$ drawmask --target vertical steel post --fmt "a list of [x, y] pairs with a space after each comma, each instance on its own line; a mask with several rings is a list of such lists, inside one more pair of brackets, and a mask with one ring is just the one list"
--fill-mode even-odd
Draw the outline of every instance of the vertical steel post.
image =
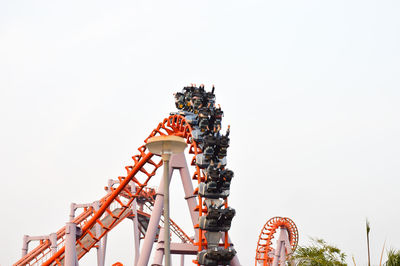
[[[104, 266], [105, 262], [105, 250], [104, 243], [101, 238], [101, 241], [100, 239], [99, 244], [96, 249], [97, 249], [97, 265], [100, 266]], [[102, 233], [102, 229], [100, 225], [100, 224], [97, 223], [95, 226], [95, 233], [97, 238], [99, 238]], [[96, 212], [98, 211], [100, 207], [100, 203], [99, 201], [95, 201], [92, 206]], [[106, 236], [105, 234], [104, 239]]]
[[71, 222], [67, 222], [69, 223], [66, 223], [65, 232], [66, 237], [65, 238], [65, 266], [78, 266], [77, 262], [76, 245], [76, 224]]
[[23, 257], [27, 255], [28, 250], [29, 238], [28, 240], [29, 236], [28, 235], [24, 235], [23, 238], [22, 256]]
[[154, 253], [154, 256], [153, 263], [150, 265], [155, 266], [162, 266], [163, 259], [164, 253], [164, 246], [165, 242], [164, 239], [165, 231], [163, 227], [160, 230], [157, 247]]
[[[148, 264], [152, 248], [156, 235], [161, 216], [163, 210], [164, 198], [163, 190], [164, 186], [164, 179], [161, 179], [157, 192], [157, 196], [155, 200], [153, 210], [149, 222], [145, 236], [142, 246], [137, 266], [147, 266]], [[171, 178], [172, 169], [170, 169], [169, 175]]]
[[70, 208], [69, 221], [72, 222], [74, 220], [75, 216], [76, 205], [75, 203], [71, 203]]
[[165, 266], [169, 266], [171, 265], [170, 244], [170, 228], [169, 207], [169, 185], [170, 181], [169, 174], [169, 163], [171, 155], [171, 153], [166, 153], [166, 152], [162, 154], [162, 156], [164, 167], [164, 248]]
[[[132, 220], [133, 221], [134, 237], [135, 252], [134, 259], [134, 266], [137, 266], [139, 257], [139, 255], [140, 241], [139, 243], [140, 233], [138, 227], [137, 207], [137, 202], [136, 198], [135, 198], [132, 205], [132, 211], [134, 216]], [[136, 187], [134, 182], [130, 182], [131, 186], [131, 192], [134, 196], [136, 193]]]
[[282, 242], [282, 247], [280, 253], [280, 265], [284, 265], [286, 260], [286, 250], [284, 242]]
[[106, 251], [107, 239], [107, 235], [108, 234], [104, 235], [102, 239], [100, 239], [100, 243], [101, 255], [101, 259], [103, 264], [101, 265], [105, 265], [105, 259]]
[[[197, 196], [194, 195], [193, 185], [184, 153], [180, 153], [178, 154], [174, 154], [171, 158], [171, 162], [170, 160], [171, 167], [175, 169], [179, 169], [180, 174], [183, 187], [184, 188], [185, 198], [187, 202], [193, 226], [198, 225], [198, 212], [194, 211], [197, 205]], [[198, 235], [198, 230], [195, 230], [195, 241], [197, 242], [199, 238]]]
[[51, 247], [51, 254], [54, 255], [57, 251], [57, 235], [56, 233], [52, 233], [49, 235], [49, 239], [51, 244], [50, 249]]
[[274, 257], [272, 266], [278, 266], [281, 261], [282, 266], [283, 265], [286, 259], [286, 249], [290, 249], [288, 250], [291, 251], [290, 245], [288, 239], [288, 233], [286, 228], [281, 227], [280, 229], [280, 233], [279, 237], [277, 241], [277, 246], [274, 253]]
[[185, 258], [183, 254], [181, 256], [181, 266], [185, 266], [184, 265], [185, 259], [184, 261]]

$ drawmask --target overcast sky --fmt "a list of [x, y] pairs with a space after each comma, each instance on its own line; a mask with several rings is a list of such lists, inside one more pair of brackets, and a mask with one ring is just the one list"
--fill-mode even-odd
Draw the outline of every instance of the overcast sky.
[[[373, 264], [377, 264], [384, 241], [387, 247], [400, 248], [400, 169], [400, 104], [400, 1], [252, 1], [215, 0], [191, 1], [20, 1], [2, 0], [0, 7], [0, 152], [2, 213], [0, 223], [0, 265], [9, 265], [20, 258], [23, 234], [44, 235], [58, 230], [67, 222], [70, 202], [85, 203], [100, 199], [105, 193], [103, 189], [108, 180], [124, 173], [124, 167], [154, 127], [175, 108], [172, 94], [190, 83], [205, 84], [208, 89], [215, 83], [217, 99], [225, 113], [223, 126], [231, 125], [231, 146], [228, 151], [228, 167], [235, 171], [229, 203], [237, 212], [230, 231], [242, 265], [253, 265], [258, 236], [264, 223], [273, 216], [289, 216], [298, 226], [301, 244], [307, 244], [309, 236], [320, 237], [342, 249], [348, 256], [348, 263], [353, 255], [358, 265], [365, 265], [367, 260], [365, 229], [366, 216], [371, 222], [371, 251]], [[132, 266], [133, 258], [132, 224], [126, 221], [110, 233], [106, 264], [110, 265], [118, 260]], [[190, 216], [179, 210], [185, 204], [178, 177], [172, 181], [172, 216], [179, 224], [190, 225]], [[81, 265], [93, 265], [95, 255], [94, 251], [81, 261]]]

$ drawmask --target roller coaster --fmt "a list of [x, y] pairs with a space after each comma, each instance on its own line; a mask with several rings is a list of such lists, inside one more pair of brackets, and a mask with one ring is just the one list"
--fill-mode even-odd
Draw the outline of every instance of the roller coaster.
[[[284, 217], [273, 217], [266, 222], [261, 231], [257, 245], [256, 252], [255, 265], [266, 266], [271, 266], [286, 265], [285, 262], [290, 261], [291, 257], [290, 257], [296, 249], [298, 244], [299, 237], [297, 228], [294, 222], [290, 218]], [[273, 241], [275, 234], [279, 232], [279, 236], [276, 242], [275, 249], [273, 246]], [[291, 261], [292, 265], [295, 262]]]
[[[143, 142], [155, 136], [172, 135], [184, 138], [189, 146], [189, 154], [193, 156], [189, 163], [194, 169], [194, 175], [190, 178], [185, 158], [182, 154], [172, 157], [170, 170], [179, 169], [195, 233], [191, 238], [177, 225], [171, 219], [170, 224], [172, 232], [179, 236], [182, 242], [171, 246], [171, 253], [183, 255], [187, 254], [198, 255], [193, 262], [198, 265], [240, 265], [228, 233], [235, 210], [228, 206], [228, 200], [230, 184], [234, 174], [226, 166], [227, 149], [229, 145], [229, 126], [225, 135], [220, 134], [223, 111], [215, 105], [214, 86], [211, 92], [206, 92], [203, 86], [192, 85], [175, 94], [175, 102], [178, 112], [172, 113], [157, 126]], [[55, 233], [45, 236], [24, 236], [22, 256], [14, 265], [78, 265], [78, 261], [93, 248], [97, 249], [98, 265], [104, 265], [107, 234], [123, 220], [129, 218], [134, 221], [135, 235], [135, 265], [148, 265], [154, 242], [158, 243], [155, 253], [155, 260], [152, 265], [162, 265], [163, 241], [160, 233], [162, 221], [162, 190], [156, 192], [147, 186], [163, 163], [160, 157], [149, 152], [145, 145], [138, 147], [138, 154], [132, 156], [133, 164], [125, 167], [126, 175], [120, 176], [115, 180], [110, 180], [106, 188], [107, 194], [99, 200], [88, 204], [71, 204], [70, 222]], [[39, 244], [29, 252], [28, 243], [39, 239]], [[76, 209], [82, 209], [81, 213], [75, 217]], [[196, 181], [197, 187], [193, 189], [192, 179]], [[163, 187], [162, 180], [159, 187]]]
[[[164, 179], [159, 182], [158, 190], [149, 186], [150, 181], [156, 179], [157, 170], [164, 164], [160, 156], [151, 153], [146, 146], [149, 139], [158, 136], [177, 136], [183, 138], [189, 147], [188, 152], [191, 157], [189, 164], [193, 169], [193, 176], [189, 172], [189, 167], [183, 153], [172, 155], [168, 171], [170, 179], [174, 170], [179, 170], [188, 208], [188, 212], [193, 225], [194, 235], [187, 234], [170, 218], [169, 223], [170, 231], [180, 241], [171, 243], [171, 254], [178, 254], [182, 256], [181, 265], [184, 265], [184, 255], [196, 255], [193, 264], [206, 266], [223, 265], [240, 265], [235, 249], [228, 234], [236, 211], [228, 205], [231, 181], [235, 173], [227, 167], [227, 151], [230, 143], [229, 134], [231, 129], [228, 125], [225, 135], [221, 133], [223, 112], [220, 106], [215, 103], [214, 87], [208, 92], [201, 86], [191, 85], [174, 94], [177, 111], [172, 113], [154, 128], [145, 140], [145, 144], [139, 147], [136, 155], [132, 156], [133, 163], [125, 167], [126, 175], [110, 180], [105, 188], [106, 193], [104, 197], [91, 203], [81, 204], [72, 203], [70, 207], [69, 222], [58, 231], [49, 235], [39, 236], [31, 236], [25, 235], [23, 239], [22, 258], [16, 262], [14, 266], [31, 265], [79, 265], [78, 261], [94, 248], [97, 252], [97, 265], [104, 266], [107, 243], [107, 234], [127, 218], [133, 221], [134, 231], [135, 257], [134, 262], [135, 266], [149, 266], [151, 253], [153, 257], [152, 265], [162, 265], [164, 253], [164, 240], [163, 236], [164, 220], [162, 213]], [[293, 242], [297, 244], [297, 229], [285, 218], [282, 222], [272, 226], [267, 222], [261, 234], [257, 248], [256, 264], [267, 265], [284, 262], [285, 254], [294, 250]], [[272, 235], [278, 227], [283, 228], [290, 239], [290, 250], [280, 248], [276, 260], [271, 254]], [[29, 251], [29, 244], [33, 241], [39, 241], [36, 247]], [[263, 235], [267, 232], [271, 233], [269, 238]]]

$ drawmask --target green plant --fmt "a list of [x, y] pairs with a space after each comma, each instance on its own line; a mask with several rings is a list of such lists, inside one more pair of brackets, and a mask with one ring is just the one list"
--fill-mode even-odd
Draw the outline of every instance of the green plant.
[[388, 257], [387, 260], [384, 265], [387, 266], [400, 266], [400, 250], [398, 250], [390, 249], [387, 253]]
[[311, 246], [299, 246], [296, 250], [293, 256], [296, 265], [303, 266], [348, 266], [345, 262], [346, 255], [341, 250], [334, 246], [328, 244], [322, 239], [315, 238], [311, 238], [312, 242]]

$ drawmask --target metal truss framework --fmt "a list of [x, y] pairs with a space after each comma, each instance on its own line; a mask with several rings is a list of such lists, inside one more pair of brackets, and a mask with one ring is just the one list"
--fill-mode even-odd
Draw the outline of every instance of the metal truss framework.
[[[135, 236], [139, 236], [138, 215], [136, 208], [137, 200], [146, 189], [150, 180], [162, 164], [161, 158], [151, 154], [144, 145], [138, 148], [138, 154], [133, 156], [133, 164], [125, 167], [127, 175], [118, 177], [118, 181], [108, 185], [108, 194], [92, 205], [75, 205], [71, 206], [70, 222], [50, 237], [41, 239], [39, 245], [28, 253], [27, 244], [22, 258], [13, 265], [76, 265], [77, 261], [95, 247], [98, 251], [98, 264], [103, 266], [108, 232], [114, 228], [126, 218], [132, 218], [134, 222], [134, 228]], [[184, 187], [192, 221], [195, 231], [194, 240], [174, 247], [177, 254], [196, 254], [201, 251], [207, 249], [207, 243], [204, 231], [199, 227], [198, 218], [206, 214], [208, 209], [203, 205], [203, 199], [198, 193], [198, 189], [188, 188], [192, 185], [187, 167], [183, 166], [184, 157], [176, 160], [176, 165], [171, 167], [171, 171], [175, 169], [179, 169]], [[205, 181], [205, 175], [196, 164], [196, 156], [202, 152], [193, 139], [191, 125], [187, 123], [184, 116], [178, 115], [171, 115], [158, 125], [145, 140], [158, 135], [176, 135], [184, 138], [189, 145], [189, 154], [193, 156], [189, 164], [196, 168], [191, 180], [197, 180], [198, 184]], [[162, 205], [162, 195], [159, 190], [149, 222], [148, 229], [145, 233], [140, 256], [136, 255], [135, 262], [140, 266], [146, 266], [155, 237], [155, 232], [161, 219]], [[160, 265], [160, 258], [163, 253], [163, 239], [159, 236], [156, 251], [156, 260], [153, 265]], [[221, 245], [226, 248], [232, 245], [229, 239], [228, 232], [224, 232]], [[76, 253], [76, 260], [72, 263], [66, 254], [66, 249]], [[138, 255], [140, 237], [135, 237], [135, 250]], [[73, 214], [76, 208], [83, 208], [83, 212], [76, 217]], [[240, 265], [236, 255], [229, 265]], [[181, 230], [176, 230], [182, 232], [182, 236], [188, 236]], [[228, 207], [227, 199], [223, 204]]]

